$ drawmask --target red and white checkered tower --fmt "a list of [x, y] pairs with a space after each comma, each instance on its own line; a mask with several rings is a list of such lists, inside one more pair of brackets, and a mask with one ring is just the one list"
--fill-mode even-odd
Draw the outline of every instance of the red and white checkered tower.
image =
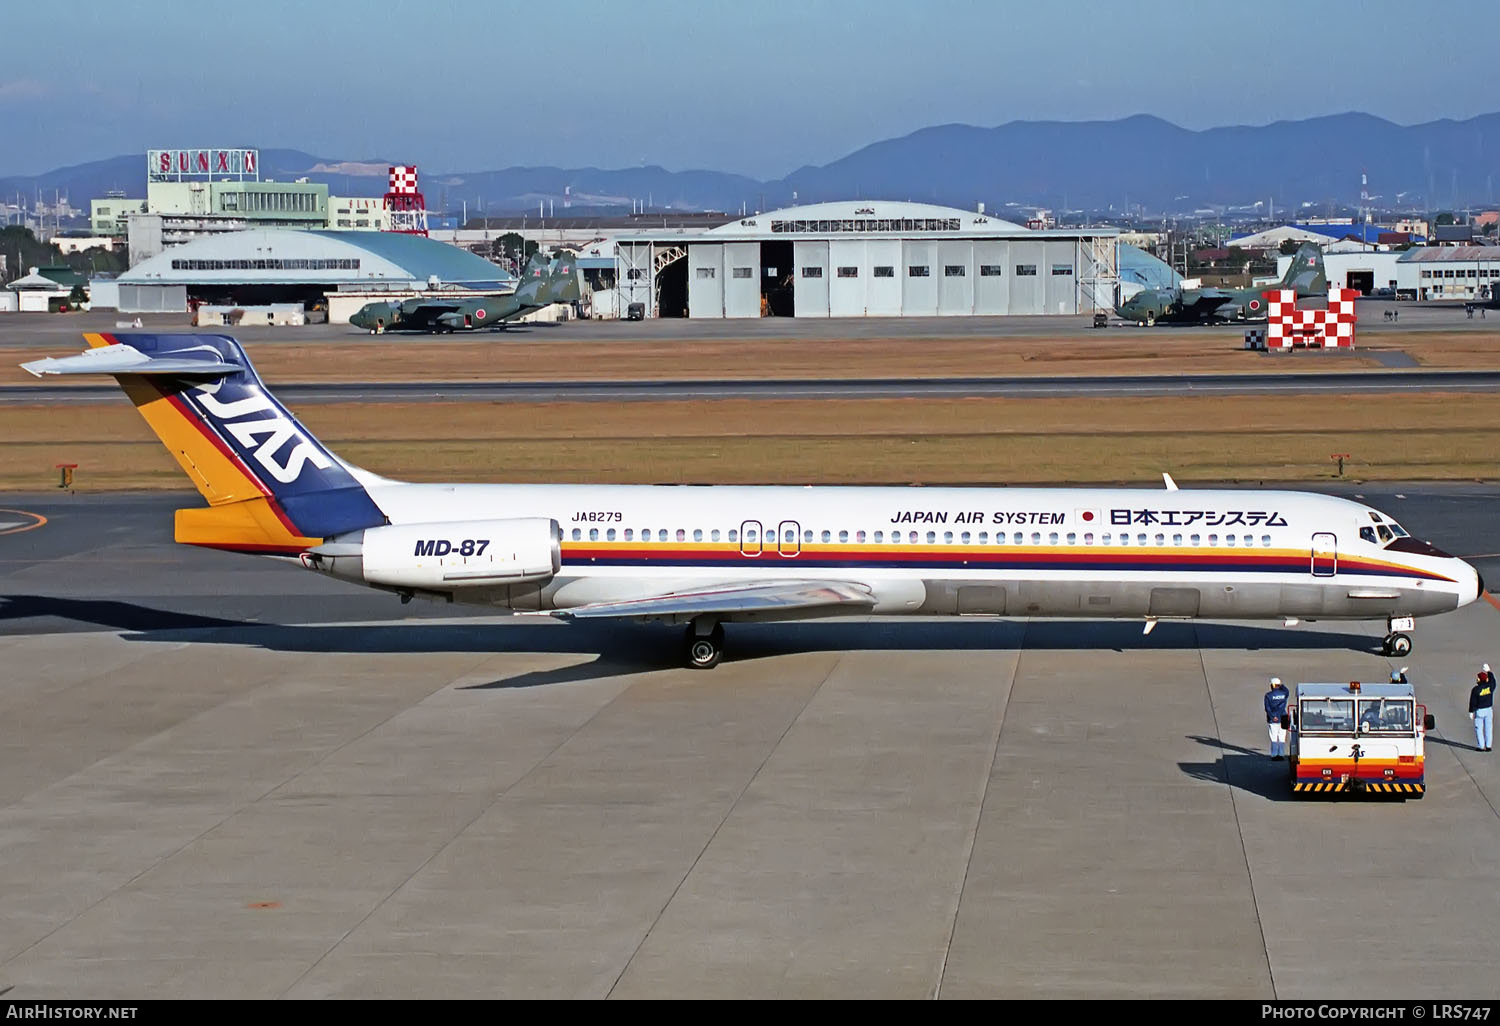
[[1271, 350], [1289, 350], [1298, 346], [1317, 348], [1353, 348], [1356, 322], [1355, 301], [1360, 294], [1358, 290], [1330, 288], [1326, 309], [1297, 309], [1295, 290], [1273, 290], [1262, 293], [1268, 302], [1268, 323], [1267, 348]]
[[425, 236], [429, 236], [424, 198], [418, 187], [418, 175], [416, 166], [401, 165], [389, 167], [389, 188], [384, 197], [384, 206], [390, 231]]

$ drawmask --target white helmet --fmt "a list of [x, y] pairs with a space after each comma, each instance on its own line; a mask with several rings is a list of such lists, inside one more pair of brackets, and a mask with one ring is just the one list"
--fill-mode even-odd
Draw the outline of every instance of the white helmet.
[[1281, 686], [1282, 682], [1279, 677], [1273, 677], [1270, 682], [1273, 687]]

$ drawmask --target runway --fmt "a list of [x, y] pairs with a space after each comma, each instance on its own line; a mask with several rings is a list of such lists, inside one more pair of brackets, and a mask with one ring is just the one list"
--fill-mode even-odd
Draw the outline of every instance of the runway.
[[[1391, 664], [1375, 652], [1383, 624], [1162, 624], [1147, 638], [1135, 622], [856, 619], [731, 627], [727, 661], [710, 673], [678, 669], [675, 631], [464, 615], [459, 607], [407, 605], [288, 566], [172, 545], [170, 511], [196, 495], [4, 495], [0, 522], [43, 524], [0, 537], [0, 971], [7, 998], [374, 997], [971, 997], [1452, 998], [1486, 977], [1500, 896], [1483, 883], [1500, 839], [1500, 761], [1474, 750], [1464, 704], [1475, 665], [1495, 661], [1496, 608], [1482, 602], [1418, 624], [1409, 672], [1439, 726], [1429, 740], [1428, 796], [1408, 804], [1293, 802], [1267, 749], [1260, 703], [1266, 680], [1383, 680]], [[1345, 488], [1500, 581], [1497, 485], [1415, 485]], [[1400, 968], [1370, 952], [1397, 942]]]
[[[970, 378], [876, 379], [638, 380], [634, 381], [444, 382], [276, 384], [276, 396], [292, 406], [339, 402], [488, 401], [531, 402], [580, 401], [638, 401], [732, 399], [1021, 398], [1247, 394], [1301, 395], [1414, 392], [1488, 392], [1500, 390], [1500, 371], [1418, 371], [1384, 370], [1361, 372], [1312, 372], [1292, 374], [1240, 374]], [[0, 404], [72, 404], [120, 401], [118, 387], [112, 385], [49, 385], [0, 387]]]

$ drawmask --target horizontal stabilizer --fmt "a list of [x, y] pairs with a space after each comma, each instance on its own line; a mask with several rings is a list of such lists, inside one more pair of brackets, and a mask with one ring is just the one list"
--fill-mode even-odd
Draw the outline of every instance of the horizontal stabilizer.
[[214, 358], [151, 357], [126, 344], [114, 344], [91, 349], [77, 356], [58, 358], [46, 358], [21, 364], [22, 368], [38, 378], [48, 375], [81, 374], [131, 374], [218, 378], [242, 371], [243, 367]]
[[554, 615], [564, 619], [623, 617], [653, 618], [660, 617], [691, 617], [710, 614], [776, 613], [826, 608], [831, 615], [872, 609], [876, 599], [865, 585], [850, 582], [830, 581], [776, 581], [719, 585], [697, 590], [685, 591], [634, 599], [594, 603], [557, 611]]

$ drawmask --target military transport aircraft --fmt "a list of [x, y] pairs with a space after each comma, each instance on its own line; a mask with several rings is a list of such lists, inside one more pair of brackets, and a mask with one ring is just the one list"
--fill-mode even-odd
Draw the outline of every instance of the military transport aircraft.
[[1260, 489], [1180, 489], [1164, 474], [1166, 488], [708, 487], [566, 484], [435, 484], [394, 482], [347, 463], [330, 452], [271, 395], [237, 341], [225, 334], [89, 334], [90, 352], [22, 364], [33, 375], [112, 374], [197, 487], [208, 505], [176, 511], [175, 538], [180, 543], [278, 557], [326, 575], [393, 593], [566, 619], [625, 618], [683, 625], [687, 664], [706, 669], [720, 662], [726, 622], [901, 614], [1135, 618], [1150, 632], [1159, 619], [1385, 620], [1387, 655], [1405, 656], [1415, 616], [1446, 612], [1475, 601], [1484, 585], [1473, 566], [1409, 535], [1393, 518], [1361, 502], [1316, 493]]
[[1183, 289], [1179, 287], [1141, 290], [1116, 307], [1116, 313], [1122, 318], [1151, 326], [1157, 323], [1197, 323], [1220, 320], [1265, 320], [1268, 308], [1262, 292], [1278, 289], [1294, 289], [1298, 298], [1327, 297], [1328, 285], [1321, 249], [1315, 243], [1306, 243], [1297, 252], [1279, 284], [1239, 289], [1213, 288]]
[[439, 333], [463, 330], [503, 328], [506, 322], [557, 302], [570, 302], [580, 297], [573, 258], [567, 255], [550, 262], [538, 252], [528, 264], [518, 288], [509, 295], [460, 298], [425, 296], [398, 302], [390, 301], [367, 304], [350, 317], [350, 323], [375, 334], [391, 331], [412, 331]]

